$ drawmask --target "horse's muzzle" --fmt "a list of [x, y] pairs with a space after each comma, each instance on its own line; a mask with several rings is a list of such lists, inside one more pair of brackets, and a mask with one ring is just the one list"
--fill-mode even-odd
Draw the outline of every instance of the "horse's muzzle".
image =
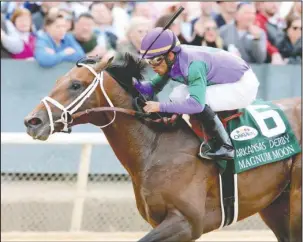
[[27, 132], [32, 138], [41, 140], [45, 140], [47, 139], [47, 135], [42, 134], [45, 133], [42, 131], [46, 128], [44, 128], [44, 124], [42, 120], [38, 117], [34, 116], [29, 116], [24, 119], [24, 123], [27, 129]]
[[24, 122], [25, 126], [29, 129], [37, 129], [43, 125], [43, 124], [42, 120], [38, 117], [26, 117], [24, 120]]

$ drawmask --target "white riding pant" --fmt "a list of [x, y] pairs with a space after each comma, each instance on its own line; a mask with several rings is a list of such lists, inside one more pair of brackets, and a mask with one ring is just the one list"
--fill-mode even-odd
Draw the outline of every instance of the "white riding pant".
[[[208, 104], [214, 112], [244, 108], [252, 103], [255, 99], [257, 95], [259, 85], [259, 81], [253, 71], [249, 68], [244, 74], [239, 81], [232, 83], [220, 84], [208, 86], [206, 89], [206, 104]], [[189, 97], [188, 85], [182, 84], [173, 89], [169, 96], [172, 101], [182, 101]]]

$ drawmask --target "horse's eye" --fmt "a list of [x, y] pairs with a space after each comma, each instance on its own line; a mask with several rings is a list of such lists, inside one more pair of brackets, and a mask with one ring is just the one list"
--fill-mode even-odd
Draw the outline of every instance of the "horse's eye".
[[77, 90], [81, 88], [81, 83], [79, 82], [73, 82], [71, 85], [71, 89], [73, 90]]

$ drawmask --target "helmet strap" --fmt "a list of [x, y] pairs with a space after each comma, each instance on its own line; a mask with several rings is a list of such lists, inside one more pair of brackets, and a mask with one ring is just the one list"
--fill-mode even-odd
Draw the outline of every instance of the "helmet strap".
[[173, 41], [172, 45], [169, 49], [166, 55], [165, 56], [165, 61], [168, 67], [168, 72], [170, 71], [174, 63], [176, 58], [176, 54], [174, 53], [175, 54], [173, 60], [169, 60], [168, 56], [169, 52], [173, 50], [176, 45], [176, 37], [177, 36], [173, 35]]

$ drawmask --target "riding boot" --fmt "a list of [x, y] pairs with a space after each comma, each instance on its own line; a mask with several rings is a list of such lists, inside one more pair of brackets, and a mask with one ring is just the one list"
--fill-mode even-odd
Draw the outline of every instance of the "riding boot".
[[[219, 118], [218, 118], [217, 114], [214, 113], [208, 105], [206, 105], [204, 109], [201, 113], [197, 114], [197, 118], [201, 121], [205, 131], [208, 135], [209, 137], [214, 139], [215, 142], [214, 145], [210, 151], [203, 154], [203, 158], [208, 157], [212, 159], [223, 159], [230, 160], [234, 158], [234, 149], [231, 141], [228, 134]], [[200, 155], [202, 158], [201, 154]]]

